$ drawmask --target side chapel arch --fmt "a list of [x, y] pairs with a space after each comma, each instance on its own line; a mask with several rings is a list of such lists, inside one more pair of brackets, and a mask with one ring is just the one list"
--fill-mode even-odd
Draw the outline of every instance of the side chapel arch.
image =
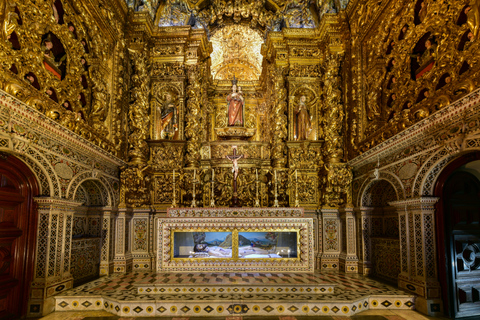
[[0, 152], [4, 152], [13, 155], [19, 159], [28, 166], [35, 176], [38, 182], [39, 191], [39, 195], [46, 196], [60, 196], [61, 191], [59, 187], [59, 182], [54, 170], [51, 166], [39, 152], [31, 148], [29, 148], [22, 152], [17, 151], [13, 151], [10, 149], [4, 149], [0, 148]]
[[480, 138], [470, 139], [464, 142], [460, 141], [454, 141], [447, 144], [434, 153], [424, 164], [420, 169], [414, 181], [414, 185], [412, 189], [412, 195], [413, 197], [433, 195], [436, 181], [444, 168], [453, 161], [466, 153], [472, 152], [480, 150]]
[[71, 181], [67, 189], [66, 196], [69, 199], [75, 199], [79, 191], [79, 187], [81, 186], [84, 181], [89, 180], [95, 181], [96, 184], [101, 186], [99, 188], [102, 192], [102, 198], [105, 199], [103, 205], [110, 206], [114, 205], [114, 199], [113, 195], [114, 193], [109, 183], [103, 180], [101, 176], [97, 176], [95, 172], [91, 171], [88, 171], [81, 173], [74, 177]]
[[405, 200], [405, 194], [404, 187], [399, 178], [390, 172], [380, 171], [378, 180], [372, 177], [367, 178], [362, 184], [357, 194], [356, 201], [356, 206], [359, 207], [369, 206], [364, 204], [368, 203], [367, 202], [366, 197], [368, 197], [368, 191], [374, 186], [376, 181], [382, 180], [386, 181], [392, 185], [396, 196], [397, 200]]
[[357, 224], [359, 239], [358, 238], [359, 268], [363, 274], [372, 274], [389, 282], [396, 283], [400, 271], [400, 253], [399, 230], [399, 220], [397, 210], [388, 203], [399, 200], [399, 194], [403, 196], [403, 192], [397, 191], [398, 186], [396, 186], [389, 180], [385, 179], [385, 176], [378, 179], [370, 179], [363, 191], [360, 201], [360, 212], [357, 213]]

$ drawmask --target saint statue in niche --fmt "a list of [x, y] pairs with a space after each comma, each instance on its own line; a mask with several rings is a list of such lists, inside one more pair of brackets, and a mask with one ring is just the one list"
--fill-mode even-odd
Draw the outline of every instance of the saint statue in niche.
[[306, 100], [306, 96], [302, 95], [299, 102], [297, 109], [295, 111], [295, 140], [307, 140], [309, 135], [312, 130], [311, 121], [309, 113], [306, 104], [305, 105]]
[[419, 66], [415, 72], [415, 78], [417, 79], [433, 68], [435, 62], [437, 45], [434, 42], [432, 38], [428, 38], [425, 42], [424, 47], [425, 45], [425, 49], [423, 52], [416, 55], [416, 59]]
[[467, 24], [472, 33], [475, 39], [478, 35], [480, 27], [480, 10], [478, 1], [471, 1], [471, 2], [464, 10], [466, 11], [464, 11], [467, 17]]
[[232, 92], [227, 96], [228, 108], [228, 126], [244, 126], [243, 117], [244, 100], [243, 93], [240, 86], [237, 93], [237, 87], [236, 85], [237, 81], [234, 76], [232, 88]]
[[426, 2], [426, 0], [418, 0], [415, 6], [415, 12], [414, 21], [415, 25], [422, 23], [427, 15], [428, 5]]
[[173, 101], [172, 96], [169, 92], [165, 96], [165, 101], [162, 103], [159, 102], [157, 105], [157, 112], [160, 114], [159, 125], [160, 139], [166, 139], [173, 140], [178, 139], [178, 111]]
[[44, 60], [43, 58], [44, 65], [47, 70], [52, 73], [60, 80], [64, 78], [64, 73], [66, 65], [66, 59], [67, 57], [64, 49], [62, 45], [60, 44], [55, 47], [53, 38], [52, 34], [48, 33], [44, 38], [41, 44], [41, 47], [44, 53]]

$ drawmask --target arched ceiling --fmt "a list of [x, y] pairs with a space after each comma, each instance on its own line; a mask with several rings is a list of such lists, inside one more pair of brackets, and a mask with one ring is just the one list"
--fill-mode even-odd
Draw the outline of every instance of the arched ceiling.
[[345, 8], [349, 0], [126, 0], [128, 5], [136, 11], [144, 10], [150, 12], [157, 26], [177, 26], [190, 25], [196, 28], [205, 28], [209, 36], [213, 35], [218, 29], [230, 24], [246, 24], [264, 35], [269, 31], [278, 31], [285, 27], [292, 28], [314, 28], [319, 25], [321, 17], [324, 13], [335, 13]]
[[214, 34], [211, 38], [213, 49], [211, 56], [212, 61], [211, 68], [213, 78], [220, 80], [231, 80], [234, 75], [237, 79], [244, 80], [258, 80], [261, 73], [262, 56], [260, 52], [263, 41], [262, 37], [254, 30], [248, 26], [231, 24], [224, 27]]

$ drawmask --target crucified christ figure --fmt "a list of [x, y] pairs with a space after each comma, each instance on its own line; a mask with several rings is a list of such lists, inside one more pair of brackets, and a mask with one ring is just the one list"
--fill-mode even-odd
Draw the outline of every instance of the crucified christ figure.
[[233, 192], [232, 203], [232, 207], [238, 207], [240, 206], [238, 201], [237, 194], [237, 179], [239, 171], [238, 164], [238, 160], [244, 157], [244, 155], [237, 155], [236, 150], [236, 146], [233, 146], [233, 155], [227, 155], [226, 158], [231, 161], [233, 166], [232, 170], [233, 174]]

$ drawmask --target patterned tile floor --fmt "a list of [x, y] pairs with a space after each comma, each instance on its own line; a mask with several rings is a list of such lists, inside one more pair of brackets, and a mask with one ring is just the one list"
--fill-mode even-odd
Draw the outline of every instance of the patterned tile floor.
[[[400, 320], [411, 320], [448, 319], [446, 318], [434, 318], [423, 315], [415, 311], [407, 310], [397, 310], [393, 311], [385, 310], [368, 310], [351, 317], [333, 316], [325, 316], [317, 317], [301, 316], [291, 317], [293, 316], [255, 317], [240, 316], [220, 317], [209, 318], [201, 317], [176, 317], [160, 318], [163, 320], [310, 320], [314, 319], [325, 320]], [[131, 320], [132, 318], [128, 317], [119, 317], [104, 311], [85, 311], [83, 312], [55, 312], [40, 319], [43, 320]], [[150, 320], [153, 318], [134, 318], [136, 320]]]
[[[148, 283], [164, 283], [170, 285], [175, 285], [190, 284], [198, 281], [202, 284], [207, 283], [213, 283], [223, 275], [225, 275], [218, 285], [222, 287], [233, 278], [232, 284], [240, 283], [244, 284], [251, 280], [257, 283], [279, 284], [283, 283], [307, 285], [311, 283], [318, 284], [335, 284], [334, 293], [319, 296], [306, 293], [295, 297], [301, 300], [309, 299], [333, 300], [354, 300], [369, 295], [408, 295], [406, 292], [375, 280], [356, 274], [344, 274], [333, 272], [331, 273], [297, 274], [250, 274], [254, 277], [249, 276], [242, 279], [242, 273], [233, 274], [181, 273], [156, 274], [152, 273], [139, 273], [117, 274], [107, 276], [65, 292], [60, 296], [97, 295], [122, 300], [156, 300], [156, 295], [138, 295], [136, 285]], [[214, 300], [218, 298], [217, 294], [206, 294], [188, 295], [180, 293], [161, 298], [167, 300], [185, 299], [190, 300]], [[238, 297], [245, 299], [271, 299], [271, 294], [255, 293], [246, 295], [238, 293], [224, 293], [222, 299], [234, 300]], [[276, 298], [281, 300], [294, 298], [292, 294], [277, 294]]]
[[[289, 320], [285, 316], [292, 316], [291, 320], [300, 319], [306, 316], [317, 318], [321, 316], [353, 316], [365, 310], [410, 310], [415, 308], [415, 296], [391, 286], [360, 275], [334, 272], [330, 273], [300, 274], [282, 274], [218, 273], [214, 274], [204, 273], [176, 273], [165, 274], [143, 273], [113, 274], [88, 283], [55, 296], [56, 311], [75, 311], [104, 310], [122, 317], [166, 317], [171, 319], [185, 317], [189, 319], [200, 316], [209, 319], [231, 316], [249, 317], [254, 316], [264, 319], [272, 317], [281, 317], [276, 319]], [[138, 293], [138, 284], [163, 284], [179, 289], [175, 292], [162, 294]], [[192, 283], [207, 284], [216, 290], [185, 293], [183, 289]], [[336, 284], [333, 292], [328, 291], [321, 293], [307, 288], [312, 285]], [[278, 285], [299, 286], [295, 292], [290, 288], [288, 292], [279, 290]], [[270, 286], [276, 290], [257, 291], [260, 285], [263, 287]], [[245, 286], [238, 290], [239, 285]]]
[[207, 285], [211, 284], [216, 285], [230, 284], [243, 285], [274, 285], [285, 284], [296, 285], [313, 284], [320, 285], [330, 283], [327, 279], [318, 274], [296, 273], [159, 273], [155, 274], [150, 274], [146, 275], [135, 284], [142, 285], [158, 284], [167, 285], [190, 284], [194, 283], [198, 285]]

